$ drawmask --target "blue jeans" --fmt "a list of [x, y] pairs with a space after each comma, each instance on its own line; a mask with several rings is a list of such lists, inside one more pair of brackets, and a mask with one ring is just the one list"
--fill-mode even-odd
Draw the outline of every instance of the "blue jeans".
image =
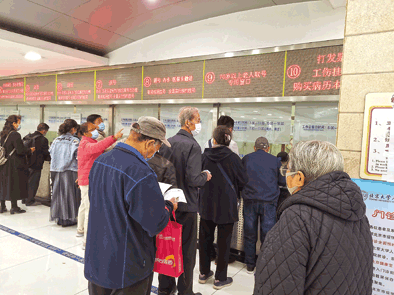
[[244, 222], [244, 240], [245, 262], [246, 266], [255, 267], [256, 265], [256, 245], [258, 237], [258, 223], [260, 219], [260, 240], [262, 245], [266, 235], [276, 223], [276, 203], [271, 202], [255, 201], [245, 201], [243, 210]]

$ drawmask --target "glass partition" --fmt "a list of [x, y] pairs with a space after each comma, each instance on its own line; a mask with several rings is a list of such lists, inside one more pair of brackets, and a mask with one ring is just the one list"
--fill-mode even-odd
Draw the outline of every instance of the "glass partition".
[[283, 145], [290, 143], [291, 125], [291, 115], [292, 107], [291, 103], [283, 104], [259, 103], [251, 103], [249, 104], [223, 104], [220, 108], [220, 115], [227, 115], [232, 117], [235, 121], [234, 132], [233, 136], [238, 145], [240, 156], [242, 157], [247, 154], [254, 152], [254, 144], [256, 139], [262, 136], [267, 138], [270, 144], [270, 153], [276, 156], [282, 149]]
[[202, 104], [194, 105], [189, 104], [185, 105], [161, 105], [160, 116], [160, 120], [166, 125], [167, 133], [168, 138], [173, 136], [177, 134], [181, 127], [178, 121], [179, 110], [184, 106], [189, 106], [189, 105], [197, 107], [199, 109], [200, 113], [202, 128], [200, 134], [195, 137], [196, 140], [199, 144], [203, 152], [206, 142], [211, 138], [213, 130], [213, 120], [217, 112], [217, 108], [210, 104]]
[[37, 126], [39, 125], [40, 121], [40, 106], [19, 106], [18, 108], [20, 114], [22, 118], [21, 123], [21, 129], [20, 131], [22, 138], [28, 134], [33, 133], [37, 130]]
[[75, 114], [80, 115], [81, 120], [77, 123], [82, 123], [86, 122], [87, 117], [92, 114], [96, 114], [101, 115], [103, 120], [105, 124], [105, 128], [104, 132], [108, 134], [109, 128], [109, 106], [101, 105], [93, 106], [76, 106], [76, 112], [74, 113], [74, 105], [68, 106], [45, 106], [44, 113], [44, 122], [48, 124], [50, 128], [47, 137], [50, 143], [58, 136], [58, 130], [60, 125], [67, 119], [74, 118]]
[[317, 140], [328, 141], [336, 145], [337, 118], [338, 118], [338, 102], [315, 102], [313, 103], [296, 103], [295, 110], [294, 135], [294, 143], [306, 140]]
[[123, 128], [123, 134], [124, 134], [123, 138], [128, 136], [130, 132], [130, 129], [133, 123], [137, 122], [139, 117], [144, 116], [149, 116], [157, 118], [158, 116], [158, 105], [118, 105], [115, 107], [115, 111], [114, 122], [115, 128], [114, 132], [116, 132]]

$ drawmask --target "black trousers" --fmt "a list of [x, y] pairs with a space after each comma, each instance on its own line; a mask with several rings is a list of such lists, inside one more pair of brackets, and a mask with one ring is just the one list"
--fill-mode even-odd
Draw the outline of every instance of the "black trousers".
[[28, 197], [26, 201], [26, 204], [31, 204], [35, 202], [35, 197], [38, 189], [42, 170], [39, 170], [29, 169], [28, 188]]
[[[18, 208], [17, 204], [17, 200], [13, 201], [15, 200], [11, 201], [11, 207], [15, 209]], [[4, 200], [1, 201], [1, 206], [2, 208], [6, 208], [6, 201]]]
[[89, 295], [139, 295], [146, 294], [147, 292], [148, 287], [152, 285], [153, 276], [153, 272], [151, 275], [141, 281], [137, 282], [137, 283], [125, 288], [119, 289], [108, 289], [97, 285], [89, 281], [88, 285]]
[[199, 249], [200, 265], [200, 274], [207, 275], [211, 270], [211, 253], [213, 248], [215, 228], [218, 227], [217, 243], [218, 251], [218, 258], [215, 276], [215, 280], [223, 281], [227, 280], [227, 273], [230, 253], [231, 241], [234, 223], [226, 224], [217, 224], [213, 221], [201, 219], [200, 222], [199, 241], [200, 251]]
[[[193, 272], [195, 265], [196, 259], [197, 237], [197, 213], [186, 212], [176, 211], [176, 221], [182, 225], [182, 249], [183, 259], [184, 273], [178, 278], [178, 282], [177, 286], [179, 295], [190, 295], [194, 294], [193, 289]], [[174, 288], [176, 283], [175, 278], [170, 277], [162, 275], [159, 275], [159, 294], [170, 294]]]

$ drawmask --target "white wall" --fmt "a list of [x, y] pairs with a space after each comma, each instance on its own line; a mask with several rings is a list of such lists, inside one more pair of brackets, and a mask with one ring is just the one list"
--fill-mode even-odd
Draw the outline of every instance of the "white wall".
[[343, 6], [335, 9], [326, 1], [316, 1], [303, 3], [277, 6], [230, 14], [185, 25], [159, 33], [127, 45], [108, 54], [110, 65], [134, 63], [204, 55], [258, 48], [264, 48], [338, 39], [344, 38], [344, 31], [346, 10]]

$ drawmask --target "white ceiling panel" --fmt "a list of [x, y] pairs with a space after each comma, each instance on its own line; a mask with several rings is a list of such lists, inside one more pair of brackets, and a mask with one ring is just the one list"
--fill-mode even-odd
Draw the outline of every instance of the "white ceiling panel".
[[[238, 11], [273, 6], [273, 2], [270, 0], [257, 1], [243, 0], [230, 1], [224, 0], [209, 1], [211, 0], [189, 0], [181, 2], [176, 5], [169, 5], [156, 10], [151, 11], [134, 18], [130, 17], [120, 24], [116, 31], [117, 33], [130, 38], [136, 40], [158, 33], [165, 30], [189, 23]], [[209, 11], [206, 10], [209, 5]]]
[[[103, 58], [100, 60], [89, 60], [77, 57], [39, 48], [32, 46], [6, 40], [0, 39], [0, 77], [4, 76], [19, 75], [32, 73], [36, 73], [80, 68], [95, 67], [109, 64], [107, 60]], [[24, 56], [28, 51], [33, 51], [39, 53], [42, 57], [42, 59], [33, 62], [25, 59]]]
[[167, 0], [152, 2], [146, 1], [139, 1], [119, 0], [115, 1], [111, 0], [92, 0], [74, 9], [67, 14], [73, 17], [108, 30], [122, 34], [117, 29], [128, 19], [135, 18], [146, 13], [169, 5], [173, 5], [184, 0]]
[[37, 4], [29, 2], [25, 0], [3, 0], [0, 4], [0, 21], [3, 23], [20, 26], [29, 26], [42, 27], [52, 21], [61, 16], [62, 14]]
[[57, 11], [59, 12], [66, 13], [71, 10], [85, 3], [91, 1], [89, 0], [27, 0], [27, 1], [38, 4]]
[[40, 30], [47, 35], [52, 36], [67, 42], [74, 42], [78, 40], [82, 47], [90, 47], [97, 51], [104, 51], [108, 50], [110, 51], [135, 41], [117, 34], [90, 24], [68, 16], [63, 16], [46, 26]]

